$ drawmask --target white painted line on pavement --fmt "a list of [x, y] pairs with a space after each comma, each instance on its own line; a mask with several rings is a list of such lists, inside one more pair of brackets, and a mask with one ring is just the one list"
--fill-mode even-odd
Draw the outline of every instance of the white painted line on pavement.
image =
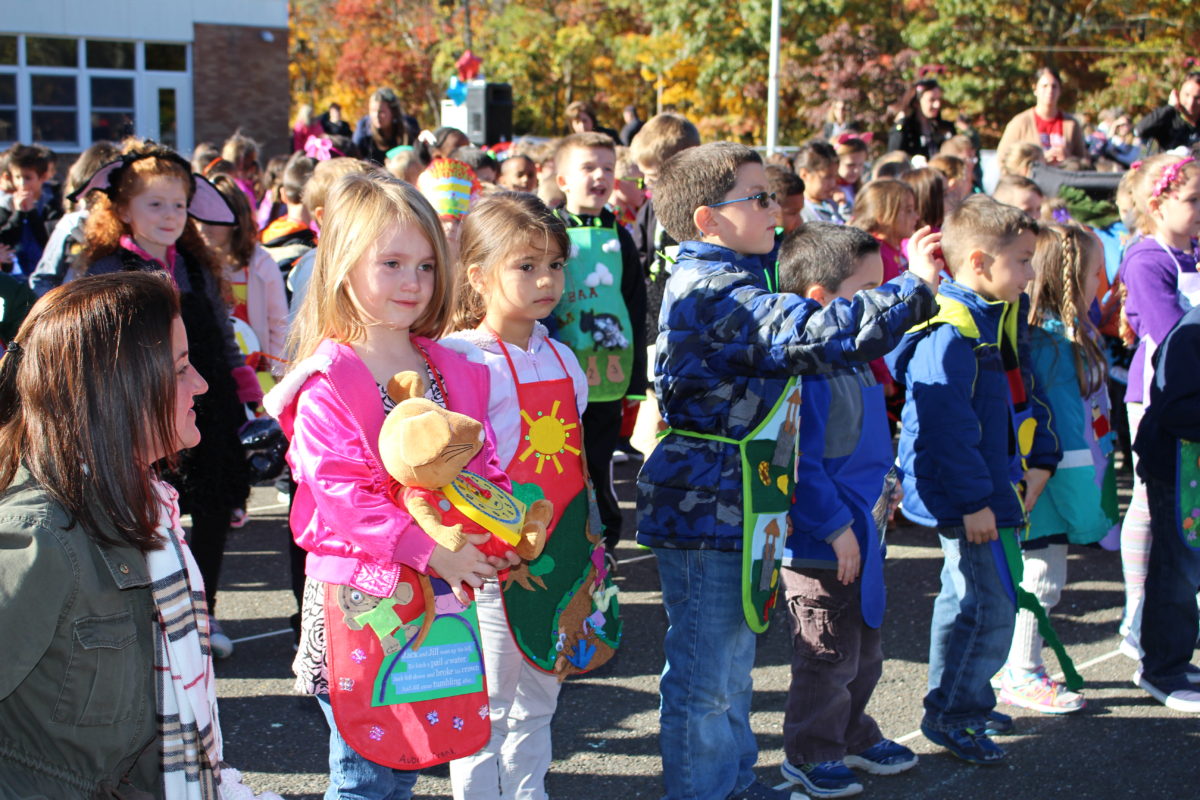
[[618, 560], [616, 564], [620, 565], [629, 564], [638, 562], [653, 558], [656, 556], [652, 553], [632, 557]]
[[[1077, 665], [1076, 670], [1081, 673], [1088, 668], [1108, 660], [1120, 654], [1119, 648], [1111, 651]], [[921, 731], [918, 729], [895, 739], [897, 743], [903, 744], [916, 738], [921, 735]], [[1052, 676], [1054, 680], [1059, 681], [1063, 680], [1064, 676], [1061, 672]]]
[[233, 644], [237, 644], [250, 641], [277, 636], [285, 634], [293, 633], [292, 628], [288, 628], [239, 638], [230, 640]]

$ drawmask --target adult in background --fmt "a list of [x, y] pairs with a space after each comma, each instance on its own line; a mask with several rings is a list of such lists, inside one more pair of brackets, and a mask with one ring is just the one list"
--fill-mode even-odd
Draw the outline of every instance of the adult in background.
[[1021, 143], [1032, 143], [1041, 147], [1047, 164], [1052, 166], [1059, 165], [1067, 159], [1079, 159], [1087, 163], [1089, 159], [1082, 128], [1074, 116], [1062, 111], [1059, 106], [1063, 83], [1059, 74], [1053, 67], [1041, 67], [1036, 74], [1035, 91], [1035, 106], [1019, 113], [1006, 126], [997, 150], [997, 159], [1003, 164], [1009, 150]]
[[619, 143], [627, 147], [631, 145], [633, 139], [643, 126], [644, 122], [639, 118], [636, 106], [632, 105], [626, 105], [623, 110], [624, 125], [620, 132], [620, 139]]
[[370, 96], [368, 114], [359, 120], [352, 140], [361, 158], [374, 162], [381, 166], [385, 164], [388, 151], [397, 146], [415, 144], [419, 131], [416, 120], [404, 114], [395, 92], [389, 88], [379, 88]]
[[1172, 90], [1167, 104], [1156, 109], [1139, 121], [1134, 132], [1145, 142], [1154, 141], [1160, 151], [1167, 151], [1181, 146], [1190, 147], [1200, 142], [1200, 70], [1186, 74], [1179, 88]]
[[608, 135], [613, 140], [614, 144], [619, 144], [621, 140], [619, 134], [614, 130], [598, 125], [594, 109], [590, 104], [584, 101], [574, 101], [566, 108], [566, 118], [568, 125], [568, 133], [578, 133], [594, 131]]
[[326, 134], [333, 136], [342, 136], [352, 138], [353, 131], [342, 115], [342, 107], [338, 102], [332, 102], [326, 112], [318, 118]]
[[[0, 597], [5, 598], [0, 627], [6, 654], [0, 666], [0, 794], [6, 797], [41, 797], [82, 800], [103, 797], [200, 797], [185, 790], [188, 769], [215, 798], [220, 741], [215, 712], [215, 683], [208, 655], [209, 622], [200, 577], [178, 528], [174, 490], [158, 478], [154, 463], [200, 441], [192, 403], [208, 386], [190, 364], [177, 291], [163, 274], [124, 273], [82, 278], [51, 291], [36, 304], [0, 363]], [[172, 592], [192, 597], [189, 602], [170, 604]], [[157, 720], [163, 714], [176, 715], [165, 731]]]
[[912, 85], [900, 102], [902, 114], [888, 138], [888, 151], [902, 150], [911, 156], [921, 156], [927, 159], [937, 155], [942, 144], [956, 134], [952, 123], [941, 118], [943, 91], [935, 78], [923, 78]]

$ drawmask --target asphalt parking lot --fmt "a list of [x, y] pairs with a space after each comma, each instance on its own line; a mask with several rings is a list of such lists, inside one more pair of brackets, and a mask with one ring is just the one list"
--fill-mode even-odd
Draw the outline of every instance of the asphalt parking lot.
[[[1001, 740], [1011, 755], [1001, 767], [973, 767], [957, 761], [919, 736], [929, 621], [942, 559], [935, 535], [925, 529], [901, 526], [889, 536], [889, 610], [883, 629], [886, 664], [870, 708], [886, 735], [910, 745], [922, 758], [916, 769], [896, 777], [865, 776], [863, 797], [1005, 799], [1068, 797], [1083, 800], [1114, 798], [1200, 798], [1200, 719], [1159, 706], [1129, 681], [1136, 664], [1116, 652], [1116, 629], [1123, 599], [1119, 554], [1085, 548], [1072, 552], [1068, 586], [1053, 619], [1085, 679], [1088, 707], [1079, 714], [1058, 718], [1002, 707], [1017, 718], [1017, 734]], [[226, 758], [257, 791], [272, 790], [292, 799], [317, 800], [325, 789], [328, 732], [314, 700], [291, 693], [292, 646], [288, 618], [296, 609], [289, 587], [286, 511], [271, 488], [255, 488], [249, 524], [230, 535], [220, 593], [219, 618], [236, 645], [234, 656], [216, 664]], [[625, 636], [617, 657], [597, 673], [567, 681], [554, 724], [554, 762], [546, 785], [552, 798], [612, 800], [661, 796], [657, 733], [657, 678], [662, 665], [661, 643], [665, 626], [653, 556], [627, 541], [617, 550]], [[777, 785], [782, 753], [782, 711], [789, 681], [790, 639], [785, 611], [780, 610], [758, 647], [752, 720], [760, 745], [759, 775]], [[443, 766], [427, 771], [417, 784], [417, 798], [450, 798], [448, 770]], [[631, 499], [636, 463], [616, 466], [619, 495]], [[624, 502], [628, 531], [633, 529], [633, 504]], [[1052, 654], [1047, 655], [1050, 672], [1058, 670]]]

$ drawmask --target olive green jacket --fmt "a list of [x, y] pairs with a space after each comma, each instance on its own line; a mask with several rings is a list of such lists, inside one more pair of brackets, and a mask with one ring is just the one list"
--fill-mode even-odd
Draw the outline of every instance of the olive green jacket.
[[11, 486], [0, 495], [0, 798], [102, 798], [159, 796], [159, 757], [154, 670], [155, 610], [144, 556], [132, 547], [99, 547], [80, 527], [71, 525], [66, 512], [21, 468]]

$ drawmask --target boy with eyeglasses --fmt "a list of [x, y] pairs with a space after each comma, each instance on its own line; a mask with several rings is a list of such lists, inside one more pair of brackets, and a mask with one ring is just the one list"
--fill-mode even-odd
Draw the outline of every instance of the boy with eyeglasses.
[[757, 748], [749, 720], [756, 632], [764, 630], [776, 595], [787, 516], [795, 490], [800, 391], [796, 378], [848, 361], [873, 359], [887, 353], [909, 327], [933, 315], [936, 266], [912, 268], [893, 282], [827, 308], [796, 294], [776, 294], [776, 204], [760, 156], [746, 146], [722, 141], [684, 150], [665, 162], [654, 193], [657, 213], [668, 234], [681, 242], [665, 291], [657, 342], [654, 385], [668, 429], [638, 477], [638, 542], [655, 550], [669, 627], [664, 642], [666, 663], [661, 680], [660, 742], [666, 797], [780, 800], [800, 796], [755, 781]]

